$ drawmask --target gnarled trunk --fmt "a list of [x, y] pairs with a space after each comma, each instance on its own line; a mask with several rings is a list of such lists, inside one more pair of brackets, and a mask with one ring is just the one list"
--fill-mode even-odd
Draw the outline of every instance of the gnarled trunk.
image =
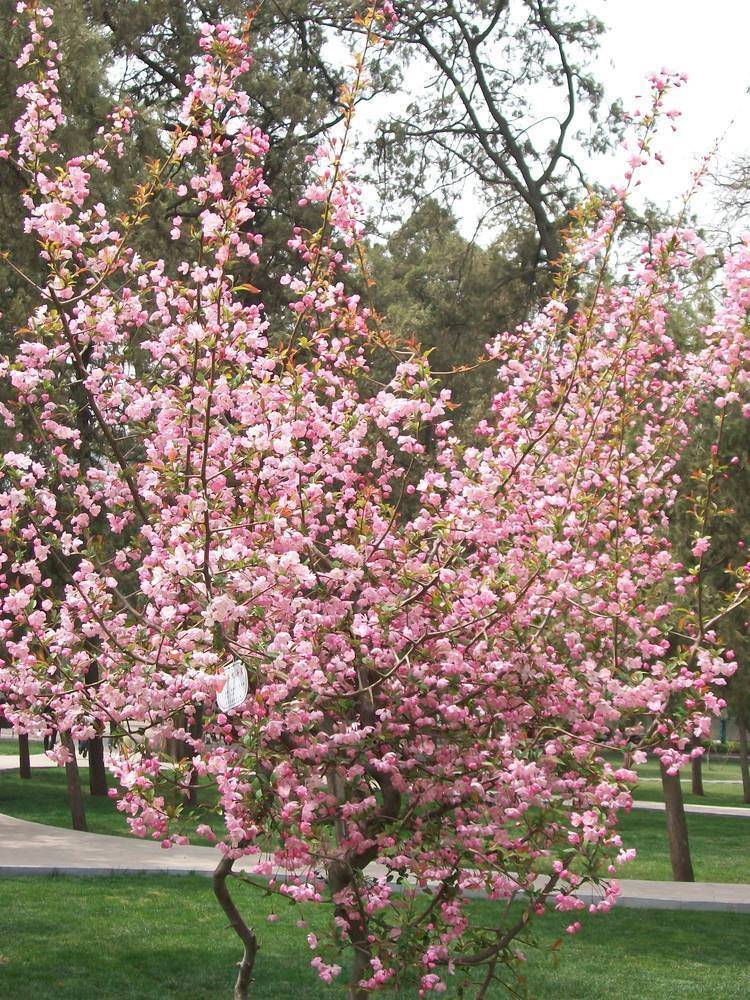
[[672, 872], [674, 881], [691, 882], [695, 881], [690, 851], [685, 810], [679, 774], [668, 774], [665, 765], [661, 764], [661, 776], [664, 799], [667, 831]]
[[225, 856], [220, 861], [214, 870], [213, 879], [213, 888], [217, 899], [235, 932], [243, 943], [244, 951], [242, 959], [238, 965], [239, 970], [233, 993], [234, 1000], [247, 1000], [252, 982], [252, 972], [259, 947], [255, 933], [247, 925], [233, 901], [226, 884], [227, 877], [231, 874], [234, 860]]

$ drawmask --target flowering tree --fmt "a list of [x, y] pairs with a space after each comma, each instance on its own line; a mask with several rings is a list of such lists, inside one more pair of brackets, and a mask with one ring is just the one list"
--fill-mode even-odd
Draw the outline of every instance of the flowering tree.
[[[50, 10], [22, 2], [25, 111], [1, 151], [26, 178], [27, 228], [48, 274], [33, 286], [39, 303], [0, 370], [7, 390], [1, 414], [17, 440], [2, 463], [2, 683], [15, 725], [49, 724], [82, 739], [111, 727], [119, 747], [111, 762], [133, 832], [170, 844], [187, 842], [163, 787], [215, 789], [196, 833], [218, 841], [215, 892], [245, 946], [234, 996], [247, 996], [258, 942], [230, 897], [226, 882], [238, 858], [250, 859], [250, 879], [296, 902], [331, 905], [331, 934], [308, 937], [314, 969], [331, 982], [347, 953], [352, 998], [411, 982], [421, 996], [468, 980], [481, 998], [520, 961], [514, 942], [543, 909], [580, 910], [582, 885], [601, 887], [594, 911], [612, 906], [616, 865], [627, 859], [615, 826], [636, 776], [604, 752], [655, 750], [668, 769], [679, 767], [721, 703], [714, 689], [733, 668], [715, 644], [696, 582], [709, 537], [695, 538], [695, 567], [678, 564], [668, 541], [668, 515], [677, 491], [674, 466], [699, 403], [740, 406], [747, 388], [750, 244], [729, 261], [724, 299], [698, 353], [681, 353], [667, 334], [669, 308], [700, 245], [692, 233], [673, 230], [654, 238], [619, 286], [605, 281], [627, 190], [584, 207], [573, 222], [554, 295], [534, 322], [489, 344], [485, 363], [497, 367], [497, 388], [471, 441], [452, 433], [449, 398], [418, 349], [399, 353], [351, 286], [351, 271], [363, 269], [356, 193], [340, 162], [353, 106], [363, 84], [364, 51], [353, 86], [344, 93], [345, 131], [320, 145], [305, 198], [321, 205], [321, 228], [289, 235], [301, 267], [285, 279], [291, 302], [286, 316], [266, 315], [251, 280], [261, 247], [251, 223], [268, 192], [261, 171], [267, 138], [246, 121], [241, 78], [251, 67], [246, 38], [225, 25], [202, 28], [203, 57], [193, 73], [170, 154], [133, 194], [131, 213], [115, 220], [89, 195], [90, 177], [125, 150], [133, 112], [117, 109], [91, 152], [58, 163], [53, 138], [62, 121]], [[138, 228], [171, 185], [185, 201], [169, 253], [146, 261], [133, 250]], [[638, 122], [633, 171], [647, 159], [655, 118], [671, 80], [654, 77], [654, 107]], [[494, 924], [475, 926], [467, 898], [478, 890], [493, 901]], [[363, 16], [371, 46], [392, 17], [387, 5]], [[386, 385], [373, 381], [371, 359], [378, 351], [390, 354], [393, 376]], [[172, 738], [188, 748], [182, 760], [165, 765], [163, 747]], [[241, 692], [217, 706], [229, 666]], [[747, 594], [741, 573], [734, 605]]]

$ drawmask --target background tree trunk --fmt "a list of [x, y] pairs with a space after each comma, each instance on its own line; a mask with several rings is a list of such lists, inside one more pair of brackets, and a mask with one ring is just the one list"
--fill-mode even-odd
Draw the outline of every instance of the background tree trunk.
[[661, 776], [664, 799], [668, 841], [673, 877], [674, 881], [691, 882], [695, 880], [689, 846], [688, 832], [682, 792], [679, 774], [669, 775], [665, 767], [661, 764]]
[[100, 797], [108, 795], [108, 788], [106, 770], [104, 762], [104, 746], [102, 737], [98, 736], [88, 741], [89, 787], [91, 796]]
[[28, 734], [19, 734], [18, 738], [19, 756], [19, 768], [20, 778], [25, 779], [31, 779], [31, 774], [29, 740]]
[[750, 770], [748, 758], [748, 732], [747, 721], [744, 717], [738, 716], [737, 722], [739, 741], [739, 758], [743, 789], [743, 802], [750, 804]]
[[[104, 763], [104, 747], [102, 737], [96, 736], [88, 741], [89, 787], [91, 795], [101, 797], [107, 796], [108, 790], [106, 771]], [[95, 685], [99, 680], [98, 661], [92, 659], [86, 674], [86, 684]]]
[[80, 775], [75, 750], [74, 742], [69, 732], [61, 733], [60, 737], [61, 743], [69, 752], [72, 756], [72, 760], [65, 765], [70, 810], [73, 829], [80, 831], [87, 831], [87, 826], [84, 803], [80, 781]]
[[[191, 745], [187, 741], [170, 737], [166, 742], [166, 753], [177, 762], [187, 759], [191, 759], [195, 754]], [[184, 788], [183, 792], [186, 802], [193, 807], [198, 804], [198, 776], [193, 773], [189, 785]], [[199, 707], [189, 728], [190, 733], [193, 738], [199, 738], [202, 732], [202, 711]], [[183, 713], [175, 724], [182, 728], [188, 728], [188, 723]]]
[[693, 795], [698, 796], [705, 796], [703, 783], [702, 772], [703, 756], [694, 758], [691, 762], [691, 790]]

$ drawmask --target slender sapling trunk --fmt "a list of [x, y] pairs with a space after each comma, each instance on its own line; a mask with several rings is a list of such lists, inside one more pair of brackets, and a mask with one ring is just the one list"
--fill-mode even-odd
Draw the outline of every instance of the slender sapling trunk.
[[[187, 801], [192, 806], [198, 805], [198, 776], [194, 769], [191, 775], [190, 782], [187, 793]], [[190, 734], [193, 739], [199, 739], [202, 734], [203, 728], [203, 717], [202, 708], [199, 706], [195, 714], [194, 720], [190, 726]], [[193, 746], [187, 742], [184, 745], [186, 754], [191, 760], [196, 755]]]
[[[101, 736], [95, 736], [88, 741], [89, 785], [90, 795], [96, 797], [106, 797], [108, 793], [107, 777], [104, 761], [104, 744]], [[98, 660], [92, 658], [87, 672], [86, 683], [95, 687], [99, 680]]]

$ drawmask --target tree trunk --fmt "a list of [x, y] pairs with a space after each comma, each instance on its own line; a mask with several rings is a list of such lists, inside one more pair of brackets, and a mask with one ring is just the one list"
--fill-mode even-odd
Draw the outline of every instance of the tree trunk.
[[695, 881], [689, 846], [688, 831], [679, 774], [669, 775], [665, 767], [661, 764], [661, 774], [671, 866], [674, 881], [691, 882]]
[[106, 770], [104, 762], [104, 747], [102, 737], [98, 736], [88, 741], [89, 783], [90, 795], [100, 797], [108, 795], [108, 788]]
[[693, 795], [698, 796], [705, 796], [703, 784], [702, 771], [703, 755], [699, 757], [693, 758], [691, 762], [691, 790]]
[[[348, 935], [353, 951], [350, 983], [348, 989], [348, 1000], [368, 1000], [371, 991], [361, 989], [358, 984], [363, 979], [369, 978], [372, 973], [371, 962], [372, 954], [368, 936], [368, 928], [365, 917], [353, 920], [348, 906], [337, 906], [335, 910], [336, 916], [346, 922]], [[332, 897], [352, 885], [354, 868], [339, 861], [333, 861], [328, 865], [327, 874], [328, 886]]]
[[213, 876], [213, 889], [217, 899], [228, 919], [230, 924], [244, 945], [244, 952], [242, 960], [238, 965], [239, 970], [233, 993], [234, 1000], [247, 1000], [252, 982], [252, 971], [259, 946], [254, 932], [248, 927], [233, 901], [226, 885], [226, 880], [232, 869], [234, 861], [227, 857], [223, 857], [216, 866]]
[[371, 960], [372, 956], [366, 925], [361, 921], [349, 922], [349, 933], [354, 952], [352, 964], [352, 980], [349, 987], [350, 1000], [367, 1000], [371, 995], [369, 990], [362, 989], [357, 985], [361, 980], [369, 978], [372, 974]]
[[748, 733], [747, 720], [741, 716], [737, 720], [738, 733], [739, 739], [739, 758], [743, 789], [743, 802], [750, 804], [750, 770], [748, 758]]
[[19, 768], [20, 778], [25, 779], [30, 779], [32, 775], [31, 772], [29, 744], [29, 739], [28, 734], [19, 734], [18, 738], [19, 756]]
[[61, 743], [71, 754], [72, 760], [65, 765], [70, 810], [73, 829], [80, 831], [87, 831], [87, 827], [84, 803], [80, 781], [80, 775], [75, 750], [74, 742], [69, 732], [60, 732]]

